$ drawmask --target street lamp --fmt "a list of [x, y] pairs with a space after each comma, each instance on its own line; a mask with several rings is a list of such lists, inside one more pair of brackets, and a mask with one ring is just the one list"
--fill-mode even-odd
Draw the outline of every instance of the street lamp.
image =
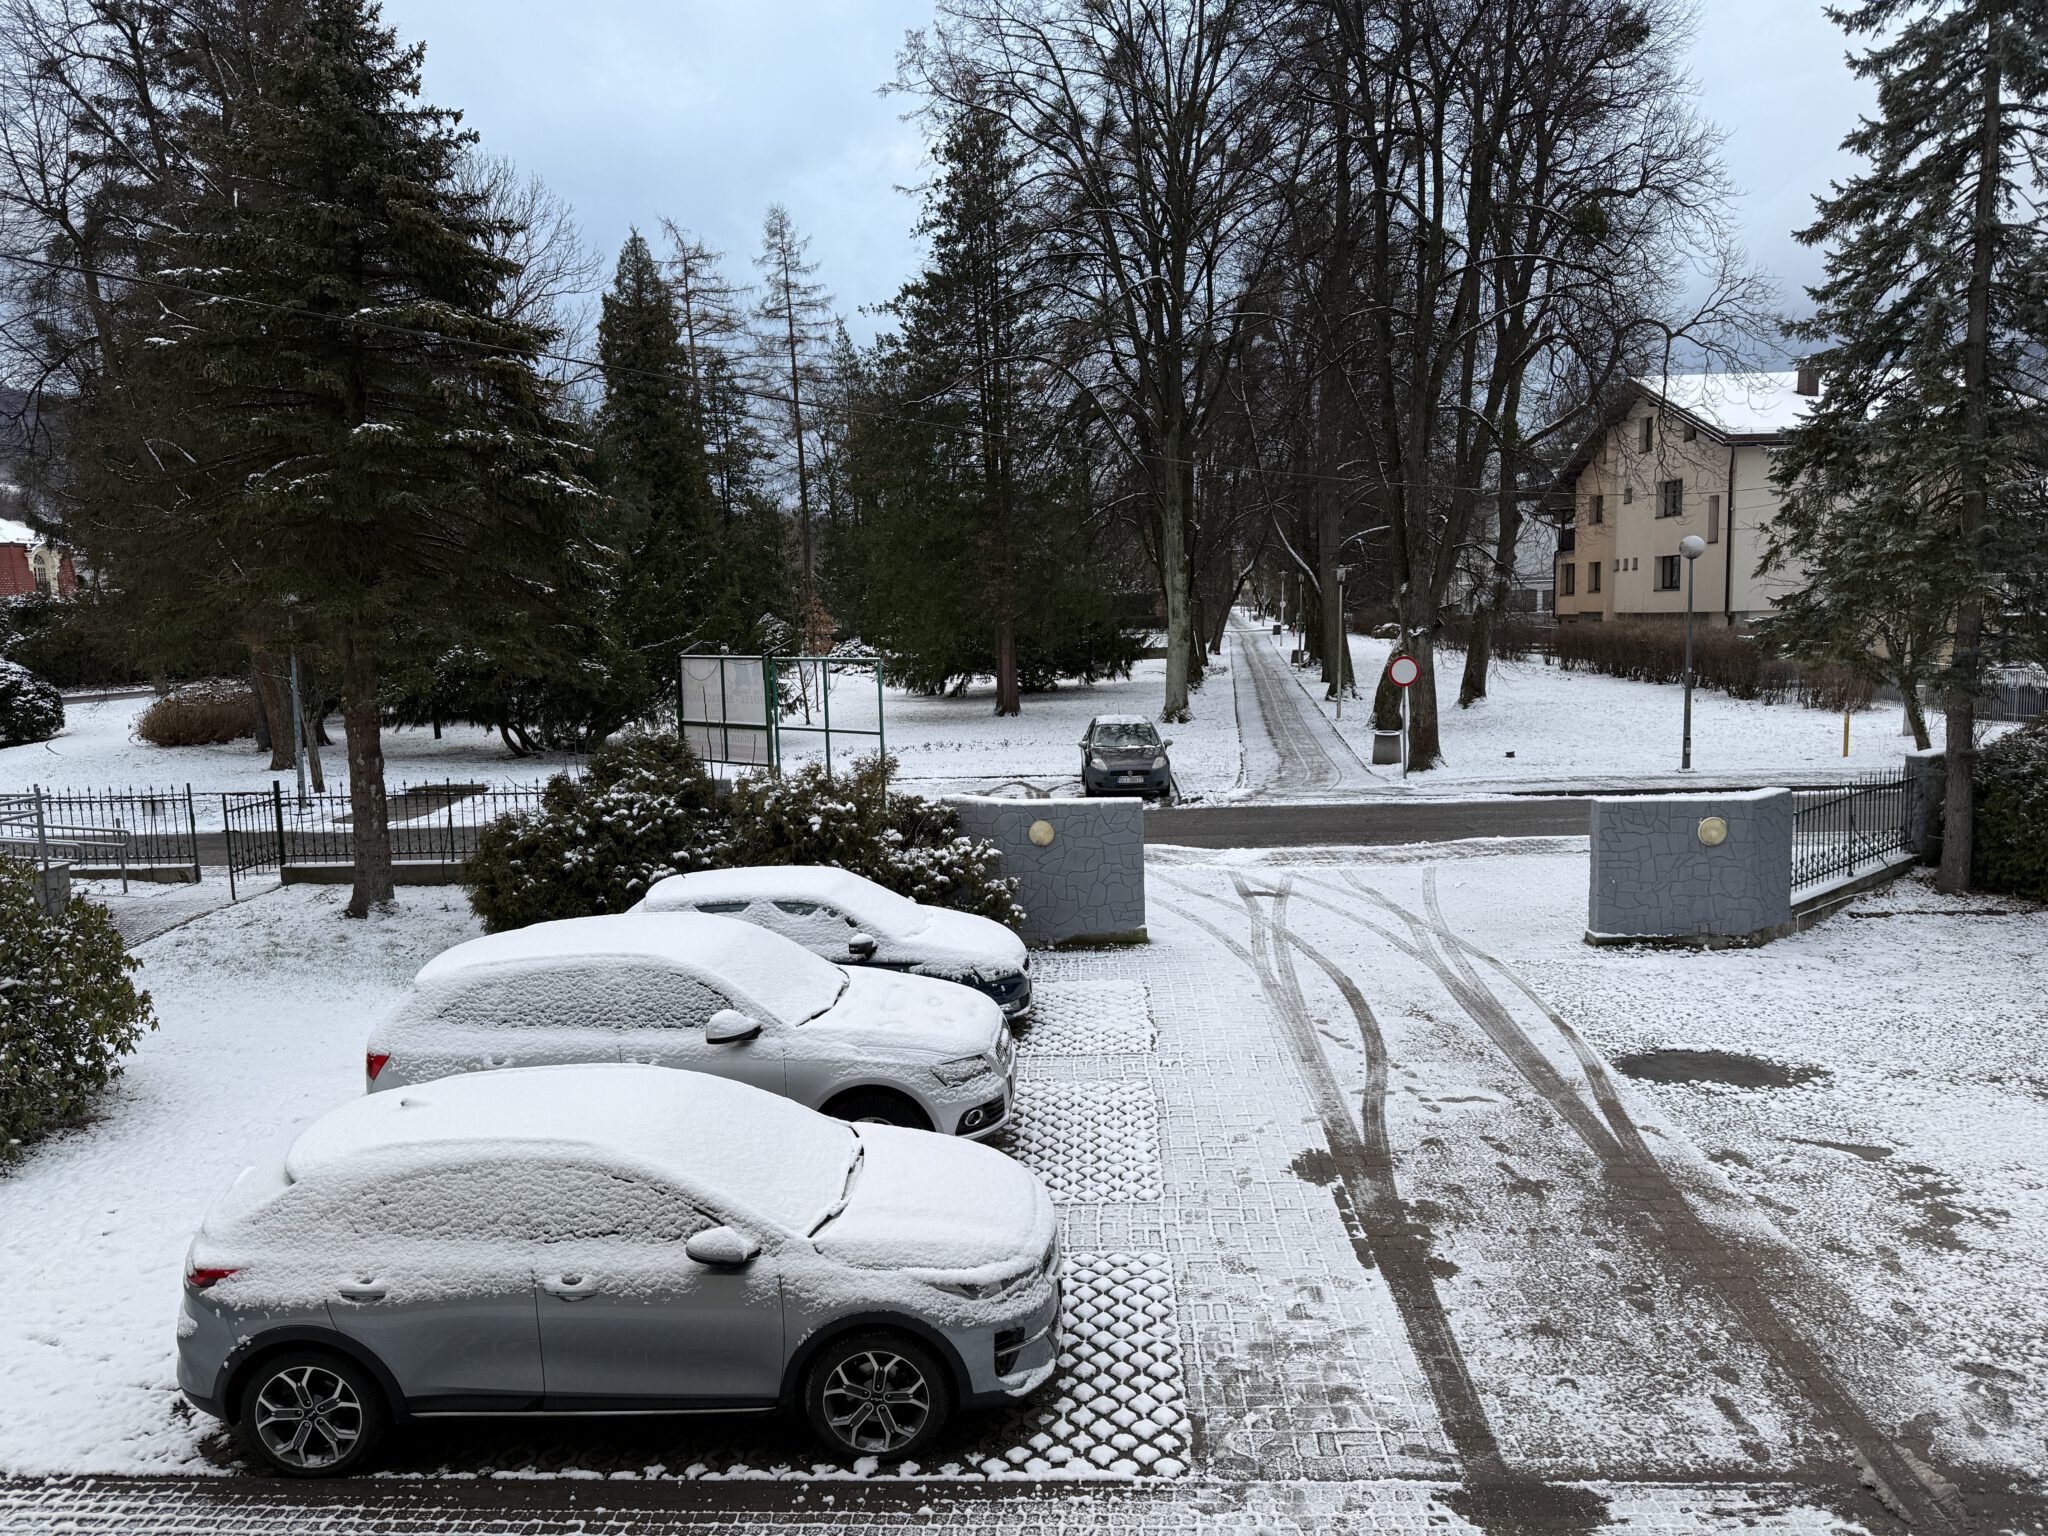
[[1694, 590], [1694, 573], [1697, 560], [1707, 546], [1701, 537], [1693, 535], [1680, 540], [1679, 551], [1686, 563], [1686, 612], [1684, 678], [1684, 714], [1681, 770], [1691, 770], [1692, 728]]
[[1345, 679], [1349, 669], [1348, 644], [1348, 632], [1344, 604], [1344, 588], [1351, 566], [1340, 564], [1335, 567], [1336, 587], [1336, 639], [1338, 653], [1334, 659], [1335, 671], [1334, 691], [1336, 700], [1336, 718], [1341, 722]]

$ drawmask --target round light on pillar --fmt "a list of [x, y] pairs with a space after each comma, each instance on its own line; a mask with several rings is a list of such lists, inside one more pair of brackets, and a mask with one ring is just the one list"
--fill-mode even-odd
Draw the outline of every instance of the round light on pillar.
[[1047, 847], [1055, 840], [1056, 830], [1049, 820], [1040, 819], [1033, 822], [1028, 830], [1028, 837], [1031, 843], [1040, 848]]
[[1718, 847], [1727, 840], [1729, 828], [1725, 819], [1719, 816], [1709, 816], [1700, 820], [1697, 829], [1698, 840], [1706, 847]]

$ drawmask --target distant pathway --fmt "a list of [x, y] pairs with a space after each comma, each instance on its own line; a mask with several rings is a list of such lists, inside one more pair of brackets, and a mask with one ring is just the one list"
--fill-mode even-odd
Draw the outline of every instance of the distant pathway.
[[1264, 797], [1337, 796], [1373, 789], [1384, 781], [1368, 768], [1310, 699], [1259, 627], [1233, 619], [1230, 632], [1239, 658], [1232, 671], [1244, 751], [1246, 786]]

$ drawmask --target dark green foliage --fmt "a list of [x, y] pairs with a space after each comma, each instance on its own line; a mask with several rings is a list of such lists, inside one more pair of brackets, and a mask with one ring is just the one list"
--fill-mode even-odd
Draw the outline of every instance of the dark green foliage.
[[1029, 266], [1029, 242], [1022, 228], [1015, 156], [994, 113], [966, 110], [955, 115], [937, 151], [943, 168], [929, 194], [921, 230], [932, 242], [932, 261], [891, 306], [902, 327], [860, 359], [841, 359], [842, 389], [849, 397], [838, 468], [852, 524], [831, 545], [828, 573], [843, 619], [886, 660], [890, 676], [917, 691], [935, 693], [979, 675], [997, 678], [997, 713], [1017, 713], [1019, 693], [1067, 676], [1092, 679], [1129, 673], [1137, 647], [1116, 623], [1095, 533], [1078, 417], [1056, 378], [1029, 363], [1045, 318], [1043, 281]]
[[692, 754], [673, 736], [647, 736], [618, 743], [595, 754], [584, 781], [558, 777], [547, 787], [544, 810], [534, 818], [504, 818], [483, 833], [466, 871], [472, 905], [492, 932], [550, 919], [625, 911], [667, 874], [757, 864], [828, 864], [851, 870], [921, 902], [975, 912], [1015, 926], [1024, 918], [994, 845], [963, 836], [951, 809], [888, 789], [891, 761], [870, 759], [836, 780], [814, 765], [787, 777], [746, 779], [723, 798]]
[[1975, 834], [1972, 879], [1978, 888], [2048, 902], [2048, 720], [2036, 720], [1981, 749], [1976, 765]]
[[471, 903], [489, 931], [503, 931], [545, 920], [625, 911], [638, 901], [653, 882], [670, 874], [714, 867], [722, 862], [725, 828], [715, 785], [686, 746], [673, 736], [633, 737], [605, 747], [594, 755], [582, 780], [557, 775], [546, 788], [542, 813], [532, 818], [506, 817], [484, 830], [465, 871]]
[[14, 662], [0, 660], [0, 748], [48, 740], [63, 728], [65, 716], [61, 697], [55, 687]]
[[0, 859], [0, 1162], [19, 1155], [23, 1148], [53, 1131], [86, 1123], [96, 1101], [144, 1032], [157, 1027], [150, 1000], [129, 978], [139, 963], [130, 957], [106, 910], [80, 897], [70, 898], [56, 916], [46, 916], [39, 905], [29, 869], [10, 860]]
[[145, 674], [104, 623], [108, 605], [87, 590], [67, 599], [36, 591], [0, 601], [0, 659], [12, 660], [61, 688], [126, 685], [144, 681]]

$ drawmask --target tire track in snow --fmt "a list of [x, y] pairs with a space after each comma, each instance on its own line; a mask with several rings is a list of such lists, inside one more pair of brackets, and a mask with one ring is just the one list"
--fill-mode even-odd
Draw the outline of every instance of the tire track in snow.
[[[1346, 885], [1408, 928], [1415, 942], [1395, 945], [1421, 962], [1534, 1090], [1596, 1155], [1611, 1185], [1663, 1236], [1662, 1256], [1702, 1290], [1716, 1297], [1799, 1390], [1816, 1417], [1854, 1449], [1863, 1483], [1891, 1515], [1910, 1527], [1963, 1532], [1976, 1527], [1953, 1482], [1877, 1427], [1813, 1343], [1788, 1325], [1766, 1292], [1755, 1263], [1710, 1228], [1652, 1152], [1597, 1052], [1507, 966], [1458, 937], [1443, 915], [1434, 868], [1425, 873], [1425, 916], [1417, 916], [1348, 873]], [[1597, 1118], [1472, 967], [1474, 957], [1497, 969], [1559, 1029], [1579, 1062], [1597, 1106]], [[1334, 904], [1316, 903], [1386, 938], [1384, 927]], [[1771, 1257], [1774, 1268], [1801, 1269], [1790, 1250]]]

